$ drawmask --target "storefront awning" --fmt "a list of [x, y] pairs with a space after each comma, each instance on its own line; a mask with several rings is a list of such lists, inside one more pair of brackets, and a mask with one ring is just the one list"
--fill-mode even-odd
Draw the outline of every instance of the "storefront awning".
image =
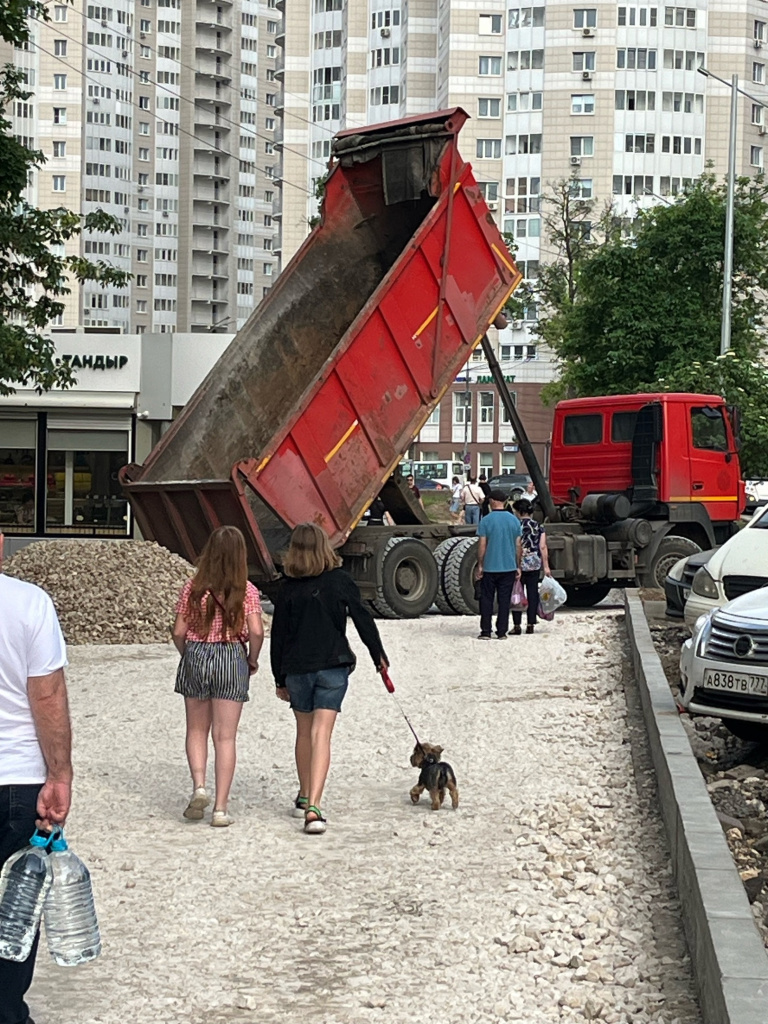
[[39, 395], [35, 392], [18, 390], [15, 394], [0, 397], [0, 410], [11, 408], [28, 408], [41, 411], [48, 410], [77, 408], [83, 410], [112, 409], [135, 410], [136, 396], [134, 392], [85, 392], [80, 390], [64, 391], [52, 391]]

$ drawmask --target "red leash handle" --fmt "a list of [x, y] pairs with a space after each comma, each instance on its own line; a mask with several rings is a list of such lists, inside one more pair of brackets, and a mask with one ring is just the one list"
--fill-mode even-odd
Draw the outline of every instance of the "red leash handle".
[[393, 683], [386, 669], [381, 672], [381, 677], [388, 692], [393, 693], [395, 692], [395, 688]]

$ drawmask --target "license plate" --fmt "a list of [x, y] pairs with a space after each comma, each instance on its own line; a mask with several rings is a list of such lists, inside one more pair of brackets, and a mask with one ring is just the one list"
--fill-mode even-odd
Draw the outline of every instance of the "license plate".
[[705, 669], [704, 676], [704, 687], [733, 693], [760, 696], [768, 696], [768, 676], [743, 673], [736, 673], [711, 669]]

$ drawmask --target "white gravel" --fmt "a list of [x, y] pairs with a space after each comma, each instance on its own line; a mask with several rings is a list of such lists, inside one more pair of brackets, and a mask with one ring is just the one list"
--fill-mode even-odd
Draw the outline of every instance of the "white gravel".
[[266, 654], [244, 713], [232, 805], [237, 824], [225, 831], [181, 821], [189, 786], [184, 756], [182, 700], [172, 693], [176, 656], [167, 646], [85, 647], [72, 650], [69, 676], [76, 742], [76, 800], [67, 836], [92, 869], [106, 952], [94, 965], [59, 970], [42, 951], [30, 1001], [33, 1017], [63, 1024], [224, 1024], [230, 1022], [341, 1024], [476, 1024], [604, 1021], [625, 1024], [699, 1024], [661, 828], [654, 808], [635, 786], [622, 682], [623, 616], [610, 611], [564, 614], [532, 636], [479, 644], [471, 619], [429, 616], [415, 622], [380, 622], [399, 697], [424, 740], [442, 744], [459, 780], [461, 807], [436, 813], [408, 800], [417, 775], [408, 762], [413, 742], [396, 706], [362, 653], [337, 730], [326, 808], [330, 825], [325, 837], [305, 837], [288, 812], [296, 790], [292, 758], [292, 718], [274, 695]]

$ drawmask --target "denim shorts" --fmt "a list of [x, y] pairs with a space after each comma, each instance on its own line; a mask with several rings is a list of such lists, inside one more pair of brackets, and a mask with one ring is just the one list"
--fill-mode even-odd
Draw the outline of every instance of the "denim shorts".
[[291, 708], [299, 713], [310, 713], [316, 710], [325, 709], [340, 712], [342, 703], [347, 690], [350, 666], [320, 670], [316, 672], [290, 675], [286, 675], [286, 686], [289, 692]]

